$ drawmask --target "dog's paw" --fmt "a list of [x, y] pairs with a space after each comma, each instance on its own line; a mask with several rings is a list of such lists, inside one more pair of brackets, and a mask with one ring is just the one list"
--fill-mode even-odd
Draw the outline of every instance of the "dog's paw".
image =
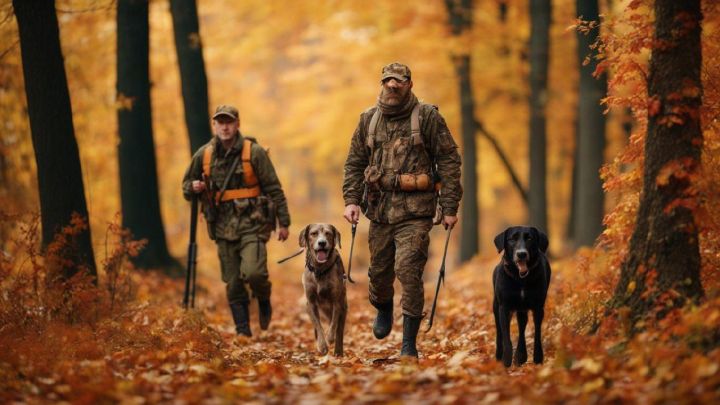
[[317, 343], [317, 348], [318, 352], [322, 355], [326, 355], [328, 352], [328, 347], [327, 343], [323, 340], [318, 340]]
[[537, 347], [535, 351], [534, 350], [533, 360], [535, 364], [542, 364], [544, 360], [544, 354], [542, 348], [537, 349]]
[[343, 349], [341, 348], [335, 347], [335, 349], [333, 355], [336, 357], [342, 357], [344, 356]]
[[505, 367], [510, 367], [512, 364], [512, 360], [513, 356], [512, 353], [512, 349], [507, 349], [509, 350], [504, 350], [503, 353], [502, 360]]
[[519, 366], [526, 363], [527, 361], [527, 351], [518, 349], [515, 354], [515, 363], [518, 367]]

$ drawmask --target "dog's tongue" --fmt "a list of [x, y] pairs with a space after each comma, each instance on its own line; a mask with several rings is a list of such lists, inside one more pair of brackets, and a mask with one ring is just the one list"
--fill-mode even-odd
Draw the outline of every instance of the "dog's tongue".
[[327, 252], [323, 250], [319, 250], [318, 252], [317, 250], [317, 259], [319, 262], [323, 262], [327, 260], [327, 256], [328, 256]]
[[521, 275], [523, 275], [527, 273], [528, 271], [527, 262], [523, 261], [517, 261], [516, 264], [518, 268]]

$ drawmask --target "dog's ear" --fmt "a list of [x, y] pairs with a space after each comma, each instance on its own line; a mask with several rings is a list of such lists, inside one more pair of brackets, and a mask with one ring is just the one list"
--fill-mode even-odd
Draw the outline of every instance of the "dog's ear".
[[547, 235], [543, 232], [534, 227], [531, 228], [538, 242], [538, 246], [542, 253], [546, 253], [549, 245], [549, 241]]
[[307, 244], [307, 233], [310, 226], [311, 225], [308, 225], [304, 228], [303, 228], [299, 235], [299, 245], [301, 248], [305, 248]]
[[337, 245], [340, 249], [342, 249], [341, 244], [341, 236], [339, 232], [335, 226], [334, 225], [330, 225], [334, 235], [334, 240]]
[[496, 248], [498, 252], [499, 253], [503, 251], [505, 246], [505, 240], [507, 231], [511, 228], [507, 228], [506, 230], [498, 234], [494, 239], [494, 243]]

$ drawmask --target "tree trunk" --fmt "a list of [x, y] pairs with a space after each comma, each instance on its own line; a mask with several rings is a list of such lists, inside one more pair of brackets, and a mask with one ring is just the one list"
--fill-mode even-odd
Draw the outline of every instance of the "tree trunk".
[[[600, 30], [599, 26], [588, 33], [578, 33], [578, 54], [580, 77], [578, 102], [577, 149], [575, 165], [577, 169], [576, 191], [576, 214], [574, 218], [574, 238], [577, 246], [592, 246], [602, 231], [604, 211], [604, 194], [599, 172], [604, 161], [605, 135], [605, 116], [600, 102], [607, 92], [607, 78], [604, 73], [599, 78], [592, 77], [598, 61], [592, 54], [588, 63], [584, 64], [585, 57], [591, 52], [590, 46], [595, 42]], [[588, 21], [599, 21], [598, 0], [576, 0], [577, 15]]]
[[186, 127], [187, 127], [190, 141], [191, 153], [197, 150], [211, 138], [207, 80], [203, 58], [199, 27], [197, 8], [195, 0], [171, 0], [170, 5], [173, 22], [176, 49], [181, 78]]
[[635, 229], [631, 238], [628, 255], [623, 264], [613, 303], [614, 307], [629, 306], [632, 321], [644, 315], [663, 316], [669, 308], [682, 305], [686, 300], [701, 297], [703, 293], [700, 277], [700, 260], [697, 229], [692, 210], [698, 203], [698, 197], [692, 186], [698, 175], [703, 141], [699, 118], [702, 101], [700, 24], [702, 17], [699, 0], [655, 0], [655, 35], [649, 70], [648, 97], [648, 130], [645, 142], [643, 186]]
[[[88, 213], [84, 192], [79, 154], [74, 132], [71, 106], [59, 36], [59, 31], [54, 0], [14, 0], [13, 5], [19, 28], [22, 61], [32, 141], [36, 159], [42, 228], [42, 241], [44, 248], [51, 242], [57, 232], [70, 223], [73, 212], [87, 219]], [[80, 271], [85, 271], [94, 276], [97, 274], [89, 226], [75, 237], [73, 246], [67, 251], [73, 264], [62, 268], [63, 277], [68, 278]]]
[[531, 28], [529, 44], [530, 76], [530, 95], [529, 99], [530, 111], [530, 120], [529, 129], [530, 145], [529, 156], [530, 162], [529, 185], [529, 223], [547, 233], [546, 161], [546, 118], [545, 109], [548, 97], [547, 86], [549, 51], [549, 31], [551, 19], [551, 0], [530, 0]]
[[463, 225], [461, 229], [460, 261], [464, 262], [469, 260], [478, 253], [480, 217], [478, 200], [477, 196], [479, 187], [479, 177], [477, 173], [477, 161], [474, 113], [475, 106], [470, 77], [470, 55], [464, 55], [457, 58], [455, 65], [458, 77], [461, 97], [461, 116], [463, 151], [462, 161], [463, 169], [462, 184], [465, 191], [462, 206]]
[[144, 268], [164, 268], [174, 273], [180, 266], [169, 254], [166, 244], [160, 209], [151, 117], [149, 72], [149, 7], [148, 0], [119, 0], [117, 9], [117, 96], [120, 106], [118, 110], [119, 138], [119, 167], [123, 226], [131, 231], [135, 238], [147, 240], [148, 244], [133, 261], [136, 266]]
[[[462, 223], [460, 241], [460, 261], [465, 262], [478, 253], [480, 219], [477, 195], [479, 187], [479, 177], [477, 173], [477, 167], [475, 109], [475, 102], [472, 87], [470, 71], [470, 57], [469, 48], [458, 55], [452, 55], [458, 79], [461, 109], [462, 148], [462, 183], [464, 191], [464, 196], [461, 206]], [[467, 30], [472, 29], [473, 0], [446, 0], [449, 22], [454, 36], [460, 36]]]

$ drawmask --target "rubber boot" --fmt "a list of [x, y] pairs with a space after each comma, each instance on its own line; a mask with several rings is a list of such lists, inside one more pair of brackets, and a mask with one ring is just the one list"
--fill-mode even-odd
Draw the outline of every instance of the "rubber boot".
[[416, 346], [416, 339], [421, 321], [423, 317], [412, 317], [407, 315], [403, 315], [403, 333], [401, 353], [401, 357], [409, 356], [416, 358], [418, 357], [418, 352]]
[[272, 308], [271, 304], [270, 299], [262, 300], [258, 299], [259, 314], [259, 318], [260, 328], [263, 330], [267, 330], [269, 326], [272, 316]]
[[373, 325], [373, 332], [374, 336], [378, 339], [382, 339], [389, 335], [391, 331], [393, 322], [393, 302], [392, 301], [382, 304], [372, 304], [377, 308], [378, 312]]
[[236, 331], [238, 335], [248, 336], [248, 337], [252, 336], [249, 321], [249, 309], [247, 303], [234, 303], [230, 305], [231, 313], [236, 326]]

